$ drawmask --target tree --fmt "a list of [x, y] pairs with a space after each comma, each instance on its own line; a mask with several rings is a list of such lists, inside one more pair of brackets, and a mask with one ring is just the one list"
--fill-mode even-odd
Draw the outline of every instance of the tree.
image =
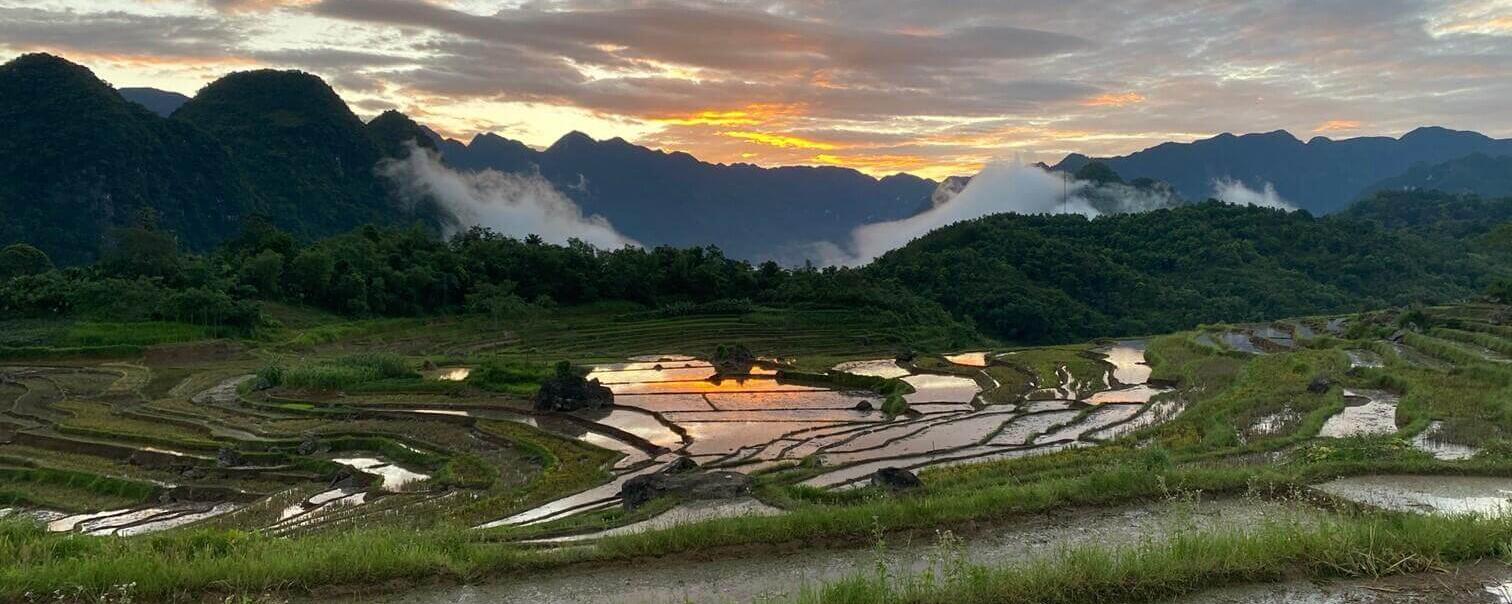
[[284, 256], [270, 249], [266, 249], [244, 262], [239, 275], [240, 282], [256, 288], [258, 295], [265, 297], [274, 297], [279, 294], [281, 281], [284, 271]]
[[156, 277], [171, 281], [179, 277], [182, 266], [176, 240], [170, 234], [141, 227], [113, 229], [102, 256], [102, 267], [117, 276], [140, 277]]
[[54, 266], [50, 258], [42, 251], [30, 245], [22, 243], [17, 243], [6, 247], [0, 251], [0, 281], [8, 280], [14, 277], [39, 274], [53, 270]]

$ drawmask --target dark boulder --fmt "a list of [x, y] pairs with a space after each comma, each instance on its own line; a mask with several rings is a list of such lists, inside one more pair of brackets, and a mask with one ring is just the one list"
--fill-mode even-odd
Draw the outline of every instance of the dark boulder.
[[922, 487], [922, 483], [915, 474], [906, 469], [894, 467], [885, 467], [874, 472], [871, 477], [871, 484], [894, 492], [916, 489]]
[[1327, 392], [1332, 386], [1332, 381], [1325, 376], [1317, 376], [1311, 380], [1307, 387], [1308, 392], [1316, 394], [1321, 394]]
[[366, 477], [348, 467], [344, 467], [333, 474], [328, 487], [335, 489], [343, 489], [360, 487], [365, 486], [367, 482]]
[[224, 447], [218, 451], [216, 461], [217, 466], [222, 467], [232, 467], [245, 465], [245, 460], [241, 453], [234, 448]]
[[308, 456], [319, 452], [321, 448], [319, 440], [313, 437], [308, 437], [299, 444], [296, 451], [299, 455]]
[[696, 461], [689, 457], [679, 456], [660, 471], [666, 473], [684, 473], [698, 470], [700, 467]]
[[543, 381], [533, 400], [535, 409], [539, 411], [573, 411], [606, 407], [613, 403], [613, 392], [596, 379], [588, 380], [574, 372], [570, 365], [564, 361], [558, 363], [555, 375]]
[[671, 471], [673, 466], [656, 472], [631, 478], [622, 485], [620, 495], [625, 509], [632, 510], [661, 496], [671, 495], [687, 500], [706, 500], [734, 498], [750, 494], [753, 481], [751, 477], [737, 472], [719, 471], [708, 472], [687, 470]]
[[744, 345], [737, 344], [731, 346], [719, 345], [711, 359], [711, 363], [714, 367], [718, 375], [747, 375], [759, 359]]
[[874, 407], [870, 401], [866, 400], [862, 400], [852, 407], [852, 409], [857, 411], [864, 412], [870, 412], [874, 410]]

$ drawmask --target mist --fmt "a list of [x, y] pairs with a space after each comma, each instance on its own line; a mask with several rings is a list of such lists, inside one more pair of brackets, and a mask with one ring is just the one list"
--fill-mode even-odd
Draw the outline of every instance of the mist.
[[1257, 191], [1246, 186], [1242, 181], [1226, 178], [1213, 181], [1213, 197], [1227, 203], [1281, 209], [1291, 211], [1297, 208], [1282, 198], [1276, 191], [1272, 183], [1266, 182], [1261, 190]]
[[1034, 214], [1078, 214], [1089, 218], [1108, 213], [1144, 211], [1177, 205], [1181, 201], [1167, 189], [1143, 189], [1123, 184], [1068, 180], [1061, 174], [1048, 172], [1038, 167], [1005, 162], [989, 164], [960, 191], [942, 202], [938, 201], [929, 210], [902, 220], [864, 225], [854, 229], [848, 242], [819, 242], [802, 251], [802, 255], [826, 265], [858, 266], [868, 263], [883, 254], [943, 226], [988, 215], [1003, 213]]
[[396, 183], [405, 199], [413, 203], [427, 198], [435, 200], [457, 220], [446, 230], [448, 236], [475, 226], [482, 226], [509, 237], [522, 238], [534, 234], [551, 243], [564, 244], [576, 238], [600, 249], [616, 249], [626, 246], [641, 246], [638, 242], [618, 232], [606, 218], [598, 215], [584, 215], [582, 209], [539, 174], [508, 174], [490, 170], [473, 173], [460, 172], [442, 165], [435, 153], [414, 147], [406, 158], [382, 162], [378, 168], [379, 173]]

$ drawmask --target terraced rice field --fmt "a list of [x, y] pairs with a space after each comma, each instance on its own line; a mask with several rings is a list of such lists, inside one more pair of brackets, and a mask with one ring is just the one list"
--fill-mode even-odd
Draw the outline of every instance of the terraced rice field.
[[[464, 319], [395, 322], [292, 333], [263, 341], [179, 343], [123, 358], [4, 362], [0, 376], [0, 517], [33, 519], [48, 532], [130, 541], [142, 535], [235, 529], [272, 543], [321, 543], [355, 531], [412, 531], [489, 560], [615, 559], [622, 550], [667, 552], [772, 544], [786, 525], [814, 527], [843, 548], [891, 531], [923, 531], [1071, 505], [1129, 504], [1192, 492], [1299, 489], [1340, 476], [1421, 472], [1512, 475], [1512, 459], [1504, 459], [1512, 404], [1512, 334], [1502, 325], [1503, 307], [1455, 307], [1422, 328], [1404, 328], [1381, 314], [1209, 327], [1181, 334], [1040, 348], [951, 345], [923, 354], [911, 331], [844, 314], [765, 314], [664, 319], [589, 314], [496, 329]], [[730, 472], [751, 477], [751, 488], [739, 497], [710, 501], [675, 494], [638, 506], [623, 501], [624, 485], [688, 459], [700, 473]], [[609, 407], [568, 413], [538, 411], [518, 392], [557, 360], [567, 360], [615, 394]], [[707, 356], [717, 345], [743, 343], [767, 359], [738, 374], [719, 374]], [[916, 495], [874, 487], [874, 474], [885, 468], [911, 471], [923, 480]], [[1383, 485], [1324, 487], [1318, 497], [1343, 498], [1417, 482], [1391, 478]], [[303, 372], [328, 376], [340, 387], [315, 387], [268, 377]], [[753, 585], [782, 584], [777, 575], [752, 578]], [[1308, 502], [1302, 515], [1333, 518]]]

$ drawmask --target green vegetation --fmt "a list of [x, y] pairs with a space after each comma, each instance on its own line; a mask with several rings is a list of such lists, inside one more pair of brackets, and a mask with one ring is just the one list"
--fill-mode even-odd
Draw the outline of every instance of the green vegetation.
[[540, 385], [550, 374], [549, 368], [544, 364], [496, 357], [487, 360], [469, 373], [467, 383], [482, 389], [527, 398], [533, 395]]
[[990, 568], [973, 565], [957, 555], [929, 574], [893, 576], [883, 573], [857, 576], [808, 593], [803, 602], [843, 603], [902, 602], [1082, 603], [1158, 601], [1230, 584], [1274, 581], [1301, 577], [1321, 579], [1438, 571], [1456, 564], [1511, 555], [1512, 522], [1506, 519], [1398, 517], [1350, 518], [1325, 522], [1316, 527], [1274, 522], [1251, 530], [1181, 534], [1162, 541], [1121, 548], [1082, 547], [1027, 564]]
[[907, 284], [908, 289], [940, 303], [956, 316], [970, 317], [985, 334], [1014, 341], [1055, 343], [1116, 334], [1162, 333], [1220, 321], [1254, 321], [1416, 302], [1452, 301], [1475, 295], [1510, 271], [1506, 257], [1487, 254], [1475, 239], [1506, 220], [1512, 199], [1486, 200], [1430, 194], [1391, 194], [1372, 201], [1358, 211], [1318, 219], [1305, 213], [1208, 203], [1154, 212], [1096, 217], [993, 215], [944, 227], [882, 257], [865, 271], [872, 277]]
[[386, 353], [362, 353], [322, 361], [298, 363], [288, 367], [265, 368], [258, 373], [272, 385], [280, 385], [292, 388], [303, 388], [329, 390], [341, 390], [381, 380], [418, 378], [418, 374], [410, 368], [403, 357]]

